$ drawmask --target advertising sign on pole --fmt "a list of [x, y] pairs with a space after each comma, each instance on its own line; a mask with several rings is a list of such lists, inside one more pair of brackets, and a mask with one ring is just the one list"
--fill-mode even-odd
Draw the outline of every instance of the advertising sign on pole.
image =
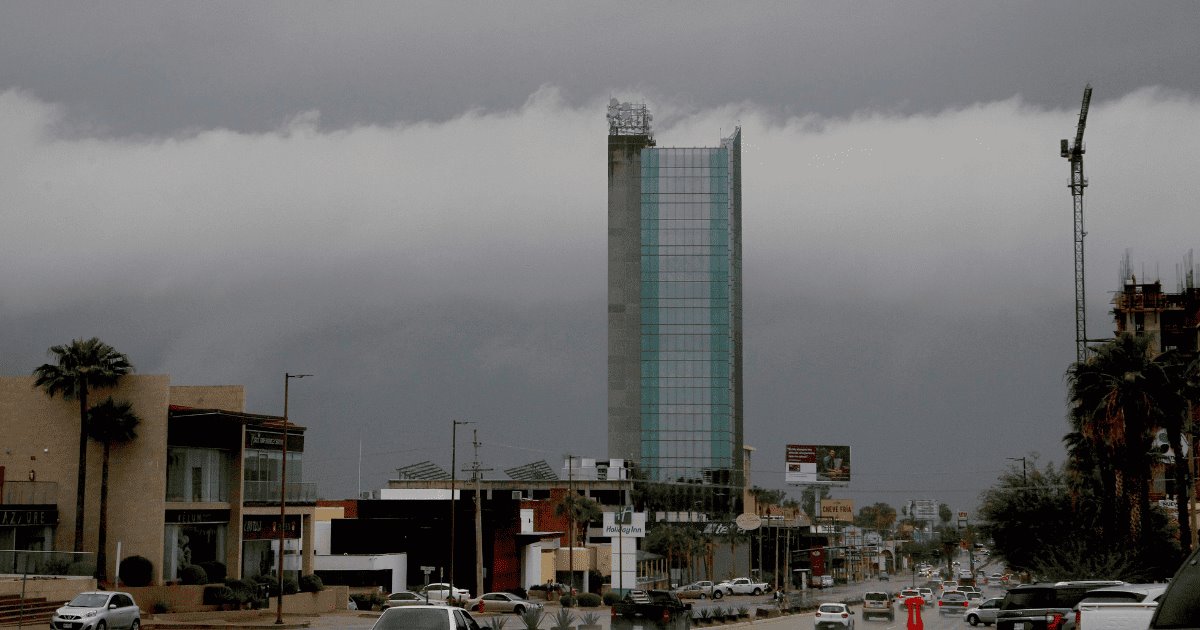
[[850, 445], [814, 445], [790, 444], [786, 446], [785, 477], [785, 484], [844, 484], [849, 482], [851, 468]]
[[913, 508], [913, 519], [923, 521], [932, 521], [937, 520], [938, 516], [937, 507], [935, 501], [931, 500], [915, 500]]
[[830, 518], [844, 522], [854, 522], [854, 516], [853, 501], [849, 499], [822, 499], [820, 502], [820, 517], [825, 518]]

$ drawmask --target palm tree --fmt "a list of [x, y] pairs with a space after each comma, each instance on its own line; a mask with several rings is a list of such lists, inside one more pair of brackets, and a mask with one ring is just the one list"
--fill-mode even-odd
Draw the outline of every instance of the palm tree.
[[1068, 371], [1072, 421], [1081, 437], [1101, 460], [1111, 460], [1111, 470], [1102, 470], [1106, 487], [1115, 501], [1114, 513], [1107, 515], [1108, 534], [1115, 537], [1120, 528], [1127, 528], [1126, 542], [1139, 543], [1143, 532], [1150, 530], [1149, 486], [1152, 462], [1149, 446], [1156, 426], [1163, 423], [1166, 410], [1173, 408], [1178, 389], [1174, 388], [1167, 364], [1150, 358], [1150, 337], [1123, 334], [1116, 339], [1099, 347], [1088, 360], [1073, 364]]
[[110, 451], [112, 444], [128, 442], [136, 438], [135, 428], [140, 422], [140, 418], [131, 411], [131, 404], [127, 402], [116, 403], [110, 395], [107, 400], [91, 409], [89, 413], [87, 428], [90, 437], [103, 445], [102, 469], [96, 574], [97, 580], [106, 581], [106, 550]]
[[76, 398], [79, 402], [80, 419], [74, 552], [82, 552], [85, 502], [87, 438], [86, 424], [88, 407], [87, 399], [90, 388], [113, 386], [120, 377], [133, 371], [127, 356], [94, 337], [88, 340], [78, 339], [67, 345], [52, 346], [48, 353], [55, 358], [56, 363], [43, 364], [32, 372], [36, 378], [34, 387], [43, 389], [50, 397], [60, 394], [67, 399]]

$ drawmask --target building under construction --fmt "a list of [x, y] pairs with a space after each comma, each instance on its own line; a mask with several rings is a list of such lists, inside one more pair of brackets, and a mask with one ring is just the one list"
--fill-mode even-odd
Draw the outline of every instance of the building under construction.
[[1175, 293], [1164, 292], [1161, 281], [1139, 283], [1132, 272], [1127, 257], [1122, 266], [1123, 287], [1113, 298], [1113, 313], [1116, 334], [1128, 333], [1151, 336], [1151, 352], [1156, 355], [1174, 349], [1189, 358], [1194, 357], [1200, 349], [1200, 289], [1196, 289], [1194, 268], [1189, 255]]

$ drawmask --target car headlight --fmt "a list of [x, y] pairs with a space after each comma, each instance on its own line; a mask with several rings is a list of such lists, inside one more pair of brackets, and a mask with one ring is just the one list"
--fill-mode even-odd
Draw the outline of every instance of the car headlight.
[[95, 616], [98, 615], [99, 611], [95, 610], [90, 610], [84, 614], [85, 619], [86, 618], [90, 618]]

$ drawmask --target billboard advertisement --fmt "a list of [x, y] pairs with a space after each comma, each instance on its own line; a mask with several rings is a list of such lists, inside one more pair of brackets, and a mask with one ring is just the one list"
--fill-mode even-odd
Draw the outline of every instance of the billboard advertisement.
[[831, 518], [838, 521], [853, 523], [854, 515], [853, 501], [849, 499], [821, 499], [819, 514], [821, 518]]
[[912, 516], [915, 520], [924, 521], [934, 521], [938, 519], [938, 509], [935, 500], [917, 500], [913, 502]]
[[786, 448], [785, 482], [789, 484], [843, 484], [849, 482], [851, 469], [850, 446], [844, 445], [811, 445], [789, 444]]

